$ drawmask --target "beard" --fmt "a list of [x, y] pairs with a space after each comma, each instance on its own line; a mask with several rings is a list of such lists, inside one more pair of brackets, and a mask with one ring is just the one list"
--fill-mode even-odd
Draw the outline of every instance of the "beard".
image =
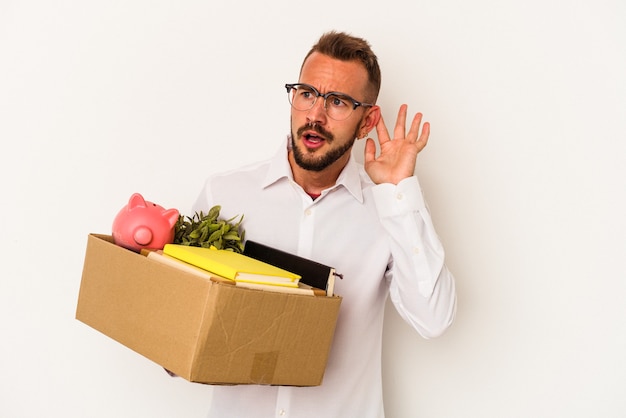
[[324, 170], [338, 160], [352, 149], [357, 133], [356, 129], [353, 135], [351, 141], [348, 141], [340, 147], [329, 150], [327, 153], [317, 156], [312, 152], [303, 151], [296, 146], [296, 138], [300, 136], [306, 130], [312, 130], [323, 136], [328, 144], [332, 144], [335, 139], [333, 135], [318, 125], [308, 124], [298, 129], [295, 136], [293, 130], [290, 139], [290, 144], [296, 164], [305, 170], [318, 172]]

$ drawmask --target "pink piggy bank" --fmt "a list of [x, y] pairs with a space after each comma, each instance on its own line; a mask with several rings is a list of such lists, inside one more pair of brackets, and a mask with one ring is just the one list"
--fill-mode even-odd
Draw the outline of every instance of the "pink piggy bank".
[[140, 253], [141, 249], [162, 249], [166, 244], [174, 242], [175, 225], [179, 217], [179, 211], [175, 209], [166, 210], [162, 207], [154, 203], [145, 200], [140, 193], [134, 193], [130, 198], [128, 204], [122, 208], [115, 218], [113, 223], [112, 234], [115, 244]]

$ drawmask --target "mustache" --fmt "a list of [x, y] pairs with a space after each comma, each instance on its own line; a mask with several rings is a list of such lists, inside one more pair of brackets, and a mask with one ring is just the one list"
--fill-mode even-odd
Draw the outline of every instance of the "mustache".
[[296, 133], [298, 137], [302, 136], [302, 134], [306, 131], [313, 131], [327, 139], [329, 142], [333, 140], [334, 139], [333, 135], [322, 127], [320, 125], [316, 124], [307, 123], [307, 124], [299, 128]]

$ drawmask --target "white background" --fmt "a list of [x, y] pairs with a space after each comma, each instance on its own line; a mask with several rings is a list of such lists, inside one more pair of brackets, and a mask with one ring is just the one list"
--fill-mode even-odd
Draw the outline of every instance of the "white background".
[[210, 387], [169, 378], [158, 366], [74, 319], [87, 233], [110, 233], [112, 219], [134, 191], [155, 202], [187, 214], [207, 174], [272, 155], [287, 132], [289, 108], [283, 83], [296, 81], [303, 56], [325, 29], [345, 30], [369, 39], [382, 64], [383, 85], [379, 103], [390, 126], [401, 103], [408, 103], [410, 112], [422, 111], [432, 124], [431, 141], [418, 160], [418, 174], [458, 286], [458, 317], [452, 328], [439, 339], [423, 341], [388, 308], [384, 350], [386, 411], [390, 418], [626, 417], [626, 203], [626, 7], [624, 1], [410, 1], [224, 2], [178, 0], [147, 1], [1, 0], [0, 5], [0, 255], [0, 417], [204, 417], [210, 402]]

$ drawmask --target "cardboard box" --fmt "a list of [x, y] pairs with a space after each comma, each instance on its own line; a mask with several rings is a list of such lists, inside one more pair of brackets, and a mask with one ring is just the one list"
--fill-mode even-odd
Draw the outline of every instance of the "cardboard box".
[[214, 282], [160, 263], [134, 252], [115, 245], [109, 235], [89, 234], [76, 315], [77, 319], [189, 381], [212, 384], [247, 384], [313, 386], [321, 384], [325, 369], [341, 301], [341, 297], [308, 296], [247, 289]]

